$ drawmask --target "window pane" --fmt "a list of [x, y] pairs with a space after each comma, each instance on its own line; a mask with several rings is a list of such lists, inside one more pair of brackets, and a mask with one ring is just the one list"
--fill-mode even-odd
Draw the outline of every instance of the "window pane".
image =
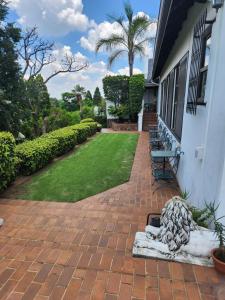
[[210, 55], [211, 43], [211, 36], [209, 36], [206, 40], [206, 45], [205, 54], [204, 63], [204, 67], [208, 66], [209, 62]]

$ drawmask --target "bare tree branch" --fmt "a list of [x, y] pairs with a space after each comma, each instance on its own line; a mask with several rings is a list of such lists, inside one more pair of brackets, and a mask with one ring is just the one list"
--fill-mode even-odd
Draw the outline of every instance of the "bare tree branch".
[[78, 61], [78, 59], [73, 55], [68, 55], [66, 54], [64, 58], [61, 61], [60, 68], [55, 70], [54, 73], [49, 76], [44, 82], [45, 83], [46, 83], [51, 79], [61, 73], [74, 73], [82, 70], [87, 68], [88, 66], [88, 62], [86, 61]]
[[[22, 37], [22, 41], [18, 51], [19, 56], [23, 59], [24, 63], [24, 68], [22, 72], [23, 76], [26, 77], [29, 73], [29, 77], [32, 76], [36, 76], [42, 69], [46, 64], [49, 64], [54, 61], [53, 57], [52, 57], [51, 53], [54, 47], [54, 43], [52, 42], [42, 40], [39, 36], [37, 31], [37, 27], [34, 27], [30, 29], [27, 29], [24, 33]], [[39, 70], [39, 72], [36, 71]]]
[[[57, 61], [56, 57], [52, 53], [54, 49], [54, 43], [41, 39], [38, 34], [37, 27], [30, 28], [32, 29], [27, 29], [23, 34], [20, 46], [18, 50], [19, 57], [24, 61], [24, 67], [22, 71], [23, 77], [27, 79], [34, 77], [41, 73], [44, 67], [52, 64]], [[62, 59], [60, 63], [58, 68], [54, 70], [52, 74], [47, 77], [44, 82], [46, 83], [50, 80], [56, 76], [61, 73], [72, 73], [80, 71], [83, 69], [87, 68], [88, 64], [86, 61], [80, 61], [73, 55], [66, 54]]]

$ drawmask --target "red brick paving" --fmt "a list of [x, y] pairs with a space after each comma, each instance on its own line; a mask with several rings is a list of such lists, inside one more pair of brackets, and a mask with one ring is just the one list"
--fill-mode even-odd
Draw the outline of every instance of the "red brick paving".
[[224, 299], [224, 277], [213, 269], [170, 262], [132, 258], [132, 246], [135, 232], [144, 230], [147, 214], [151, 212], [159, 212], [166, 200], [174, 194], [174, 190], [164, 189], [152, 195], [150, 162], [149, 161], [148, 134], [143, 132], [140, 136], [130, 181], [127, 183], [95, 196], [76, 203], [37, 202], [17, 200], [1, 199], [0, 204], [0, 214], [5, 220], [5, 224], [0, 230], [0, 299], [19, 299], [52, 300], [63, 299], [124, 300], [128, 299], [139, 300], [147, 299], [151, 300], [158, 299], [164, 300], [179, 299], [203, 300], [210, 299]]

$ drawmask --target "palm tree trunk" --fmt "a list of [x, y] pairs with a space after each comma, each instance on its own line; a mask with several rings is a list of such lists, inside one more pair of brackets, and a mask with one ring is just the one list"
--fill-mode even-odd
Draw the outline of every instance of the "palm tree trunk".
[[133, 71], [134, 57], [133, 53], [129, 53], [128, 57], [129, 63], [129, 72], [130, 78], [133, 74]]

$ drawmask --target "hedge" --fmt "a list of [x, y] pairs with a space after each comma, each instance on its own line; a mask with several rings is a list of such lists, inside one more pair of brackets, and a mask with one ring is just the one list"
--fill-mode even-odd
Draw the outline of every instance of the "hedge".
[[82, 124], [83, 123], [88, 123], [95, 122], [94, 119], [90, 118], [85, 118], [87, 119], [83, 119], [80, 123]]
[[58, 140], [49, 138], [39, 137], [41, 138], [33, 139], [35, 140], [25, 142], [16, 146], [15, 153], [16, 151], [16, 156], [21, 160], [20, 167], [20, 172], [24, 175], [29, 175], [42, 168], [46, 165], [55, 157], [56, 157], [59, 145], [59, 144]]
[[129, 100], [130, 112], [130, 116], [132, 121], [136, 121], [138, 113], [140, 112], [142, 104], [143, 94], [144, 96], [145, 82], [144, 75], [142, 74], [137, 74], [139, 75], [134, 75], [130, 77], [129, 84]]
[[15, 161], [14, 154], [15, 142], [14, 138], [12, 134], [7, 132], [0, 132], [0, 191], [1, 191], [7, 187], [15, 178]]
[[[12, 165], [11, 167], [5, 168], [6, 162], [4, 166], [4, 164], [0, 164], [1, 170], [7, 170], [11, 175], [8, 174], [7, 180], [1, 180], [2, 188], [6, 187], [7, 184], [14, 179], [16, 169], [18, 173], [25, 175], [29, 175], [44, 167], [52, 160], [57, 156], [61, 155], [73, 149], [75, 145], [83, 142], [90, 136], [94, 135], [97, 130], [97, 124], [98, 123], [94, 122], [79, 124], [67, 127], [53, 131], [38, 138], [31, 141], [27, 141], [23, 143], [16, 146], [13, 138], [9, 133], [4, 133], [12, 144], [10, 144], [10, 152], [8, 148], [4, 148], [5, 143], [0, 141], [0, 154], [2, 148], [7, 155], [10, 154], [8, 160]], [[14, 157], [13, 150], [15, 146], [15, 158]], [[8, 171], [13, 170], [13, 173]], [[4, 184], [3, 186], [2, 181]]]
[[91, 126], [87, 123], [83, 124], [79, 124], [72, 126], [70, 126], [71, 129], [76, 131], [77, 133], [77, 140], [78, 144], [80, 144], [86, 141], [88, 137], [93, 135], [97, 131], [93, 132], [91, 129]]
[[73, 149], [77, 143], [77, 133], [73, 130], [71, 128], [65, 127], [66, 128], [59, 129], [51, 132], [47, 134], [42, 136], [41, 138], [48, 139], [54, 139], [58, 141], [57, 153], [55, 154], [58, 156], [62, 155]]

